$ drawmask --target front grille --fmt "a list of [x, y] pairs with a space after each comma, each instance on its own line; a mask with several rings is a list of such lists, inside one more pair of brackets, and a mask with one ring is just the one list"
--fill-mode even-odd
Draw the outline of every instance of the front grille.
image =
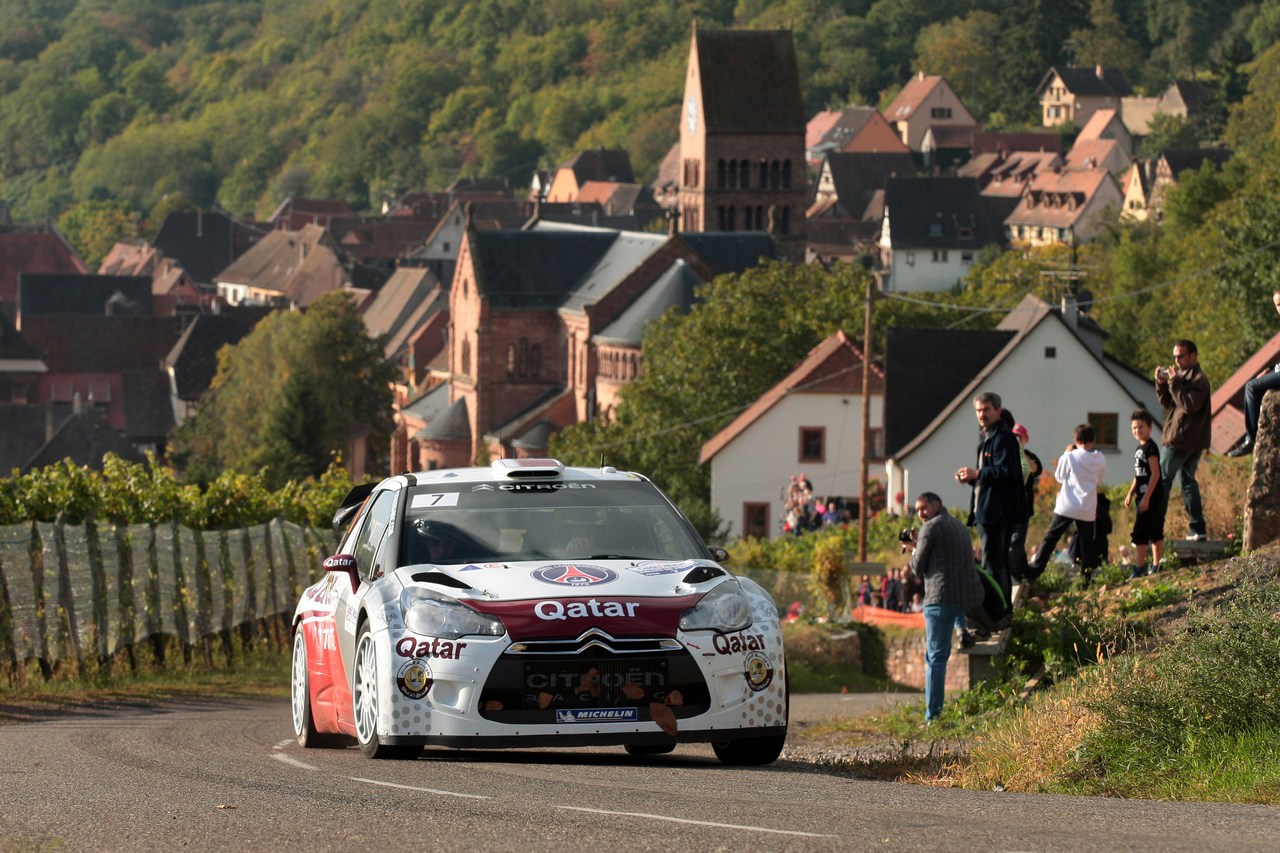
[[503, 655], [493, 668], [480, 696], [480, 714], [486, 719], [509, 724], [552, 724], [565, 721], [564, 711], [624, 710], [616, 719], [649, 720], [651, 704], [666, 705], [679, 719], [707, 712], [710, 703], [709, 690], [695, 660], [684, 650], [645, 655], [607, 650], [593, 644], [579, 655], [530, 652]]

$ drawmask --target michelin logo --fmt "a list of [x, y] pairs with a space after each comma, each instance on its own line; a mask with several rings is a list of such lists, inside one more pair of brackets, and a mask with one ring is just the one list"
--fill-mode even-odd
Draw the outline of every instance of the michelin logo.
[[597, 722], [634, 722], [638, 720], [638, 712], [636, 708], [615, 708], [611, 709], [560, 709], [556, 711], [556, 723]]

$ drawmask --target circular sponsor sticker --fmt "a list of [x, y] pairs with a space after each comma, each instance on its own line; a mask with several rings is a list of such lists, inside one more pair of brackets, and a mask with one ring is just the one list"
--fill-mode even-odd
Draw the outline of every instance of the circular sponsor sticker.
[[561, 586], [582, 587], [607, 583], [617, 579], [617, 573], [609, 569], [595, 566], [575, 564], [557, 564], [537, 569], [532, 573], [532, 577], [545, 583]]
[[396, 679], [397, 686], [403, 695], [411, 699], [417, 700], [426, 695], [433, 683], [430, 667], [425, 661], [415, 659], [407, 661], [399, 668]]
[[770, 660], [764, 653], [757, 651], [751, 651], [745, 657], [745, 675], [751, 690], [757, 692], [764, 690], [770, 685], [774, 674], [774, 669]]

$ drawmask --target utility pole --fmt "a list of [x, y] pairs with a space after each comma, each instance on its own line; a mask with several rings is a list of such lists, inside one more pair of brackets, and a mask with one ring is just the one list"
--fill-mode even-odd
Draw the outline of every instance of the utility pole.
[[875, 273], [869, 273], [866, 283], [862, 375], [862, 419], [861, 428], [858, 561], [865, 564], [867, 557], [868, 483], [870, 428], [870, 412], [871, 404], [870, 393], [872, 325], [872, 302], [874, 294]]

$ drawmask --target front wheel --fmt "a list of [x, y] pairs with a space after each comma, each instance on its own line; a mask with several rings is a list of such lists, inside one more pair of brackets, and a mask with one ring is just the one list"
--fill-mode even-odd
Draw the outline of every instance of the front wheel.
[[294, 638], [291, 674], [291, 707], [294, 732], [298, 743], [304, 748], [324, 748], [336, 745], [337, 739], [336, 735], [319, 733], [315, 726], [311, 707], [309, 685], [309, 668], [306, 644], [305, 631], [300, 625]]
[[385, 744], [381, 741], [377, 729], [379, 713], [379, 681], [376, 648], [368, 623], [361, 626], [358, 636], [355, 660], [355, 677], [352, 691], [353, 703], [353, 712], [358, 743], [364, 755], [372, 759], [413, 759], [422, 753], [422, 746], [406, 746]]

